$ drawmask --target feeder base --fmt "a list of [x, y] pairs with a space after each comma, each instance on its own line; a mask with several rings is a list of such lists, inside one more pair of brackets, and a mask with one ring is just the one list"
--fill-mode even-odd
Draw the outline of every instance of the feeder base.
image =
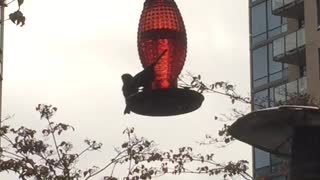
[[319, 154], [320, 148], [320, 126], [302, 126], [294, 128], [294, 133], [292, 143], [291, 152], [292, 150], [291, 165], [290, 174], [291, 180], [320, 180], [320, 152]]
[[295, 131], [295, 127], [304, 126], [320, 126], [320, 108], [316, 107], [308, 106], [299, 106], [287, 105], [283, 106], [268, 108], [252, 112], [240, 118], [234, 123], [231, 126], [228, 131], [233, 137], [237, 139], [260, 149], [283, 157], [288, 158], [292, 157], [291, 144], [292, 138]]
[[183, 114], [191, 112], [199, 108], [201, 105], [204, 99], [203, 95], [197, 92], [192, 90], [175, 88], [169, 88], [171, 89], [166, 89], [146, 91], [140, 92], [131, 96], [127, 99], [127, 103], [130, 107], [131, 111], [137, 114], [149, 116], [170, 116]]

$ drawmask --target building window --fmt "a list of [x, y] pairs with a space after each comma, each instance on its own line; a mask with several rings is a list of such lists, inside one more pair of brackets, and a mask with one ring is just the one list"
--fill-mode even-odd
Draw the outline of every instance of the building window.
[[298, 94], [298, 81], [296, 80], [294, 81], [292, 81], [286, 84], [287, 87], [286, 92], [287, 90], [286, 94], [287, 92], [287, 100], [291, 99], [292, 97], [296, 97]]
[[286, 64], [278, 62], [275, 62], [273, 58], [274, 57], [273, 53], [273, 47], [272, 43], [269, 43], [268, 45], [255, 49], [252, 52], [252, 71], [253, 87], [256, 88], [258, 87], [274, 81], [286, 79]]
[[277, 164], [282, 163], [283, 159], [276, 155], [272, 154], [271, 155], [271, 164], [273, 165]]
[[263, 47], [256, 49], [252, 52], [252, 56], [253, 80], [253, 86], [256, 87], [263, 85], [268, 83], [268, 48], [267, 46], [263, 46]]
[[283, 17], [273, 15], [272, 10], [272, 0], [268, 0], [263, 2], [255, 1], [258, 3], [252, 7], [251, 10], [251, 19], [252, 23], [251, 24], [252, 44], [254, 45], [258, 43], [266, 40], [282, 33], [287, 31], [287, 19]]
[[255, 93], [254, 96], [253, 100], [254, 110], [256, 110], [266, 108], [268, 107], [269, 102], [268, 89], [265, 89], [265, 90]]
[[275, 62], [273, 58], [273, 46], [271, 42], [269, 45], [268, 53], [269, 53], [268, 61], [269, 65], [269, 71], [268, 69], [269, 75], [269, 80], [270, 82], [278, 80], [283, 78], [283, 72], [282, 74], [283, 64], [279, 62]]
[[281, 16], [277, 16], [273, 15], [272, 10], [272, 1], [270, 0], [268, 0], [267, 4], [267, 8], [268, 22], [268, 30], [272, 30], [276, 28], [279, 28], [281, 25]]
[[269, 89], [269, 107], [271, 107], [275, 106], [274, 90], [274, 88], [273, 87]]
[[266, 4], [267, 3], [263, 2], [251, 8], [251, 16], [252, 24], [251, 28], [252, 38], [253, 44], [267, 39], [267, 35], [266, 33], [267, 29], [267, 25], [266, 8]]
[[271, 172], [274, 174], [284, 174], [284, 170], [288, 164], [284, 163], [284, 160], [281, 158], [273, 154], [270, 155], [271, 161]]
[[274, 97], [276, 106], [278, 104], [284, 104], [282, 103], [286, 102], [286, 98], [287, 96], [286, 91], [287, 93], [286, 86], [284, 83], [283, 85], [275, 87], [274, 92]]
[[256, 177], [260, 177], [268, 175], [270, 175], [270, 155], [269, 153], [256, 148], [254, 148], [255, 169], [255, 173]]
[[252, 20], [252, 32], [253, 36], [255, 36], [266, 32], [267, 27], [266, 22], [266, 4], [265, 2], [257, 5], [252, 8], [252, 16], [251, 14]]

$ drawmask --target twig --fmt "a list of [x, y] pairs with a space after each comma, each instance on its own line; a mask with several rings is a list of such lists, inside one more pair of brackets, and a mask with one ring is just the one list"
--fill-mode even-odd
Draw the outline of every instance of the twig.
[[[122, 159], [131, 156], [129, 155], [125, 155], [121, 157], [120, 157], [123, 153], [127, 152], [127, 149], [124, 150], [118, 153], [118, 154], [115, 158], [114, 157], [112, 161], [103, 167], [103, 168], [96, 172], [88, 176], [85, 180], [87, 180], [92, 177], [100, 173], [106, 169], [111, 165], [114, 163], [118, 163], [118, 161]], [[131, 148], [135, 147], [137, 145], [143, 141], [138, 141], [132, 145]]]
[[22, 160], [15, 157], [7, 155], [0, 155], [3, 157], [10, 158], [8, 159], [13, 159], [19, 161], [20, 161]]
[[57, 143], [56, 138], [54, 132], [55, 132], [52, 127], [51, 124], [50, 120], [48, 119], [50, 118], [46, 118], [48, 122], [50, 130], [50, 132], [52, 135], [54, 142], [57, 153], [59, 160], [60, 163], [61, 159], [61, 155], [60, 155]]
[[121, 159], [125, 157], [127, 157], [127, 155], [119, 158], [120, 159], [116, 159], [123, 153], [127, 151], [123, 151], [115, 157], [114, 160], [113, 160], [109, 163], [103, 167], [103, 168], [98, 171], [94, 173], [89, 175], [85, 180], [87, 180], [92, 177], [100, 173], [106, 169], [111, 165], [114, 163], [115, 163]]
[[11, 1], [6, 4], [9, 5], [15, 1], [17, 0], [11, 0]]
[[[226, 89], [225, 92], [218, 91], [211, 88], [210, 88], [199, 79], [199, 82], [197, 82], [201, 87], [201, 92], [205, 91], [222, 95], [226, 96], [230, 98], [235, 101], [241, 102], [247, 104], [252, 104], [258, 106], [262, 108], [264, 108], [266, 107], [261, 104], [259, 104], [252, 101], [247, 97], [243, 97], [240, 95], [236, 93], [234, 89]], [[179, 78], [179, 81], [182, 82], [181, 87], [184, 88], [194, 89], [196, 87], [194, 87], [185, 81], [181, 78]], [[189, 71], [188, 76], [193, 77], [194, 77]], [[198, 90], [199, 92], [199, 89]]]
[[19, 158], [23, 159], [25, 158], [14, 153], [4, 150], [2, 151], [11, 155], [15, 156]]
[[109, 176], [113, 177], [113, 175], [115, 168], [117, 164], [117, 162], [115, 162], [111, 172], [111, 175]]
[[90, 150], [89, 149], [93, 146], [91, 145], [79, 153], [76, 159], [77, 159], [86, 152]]

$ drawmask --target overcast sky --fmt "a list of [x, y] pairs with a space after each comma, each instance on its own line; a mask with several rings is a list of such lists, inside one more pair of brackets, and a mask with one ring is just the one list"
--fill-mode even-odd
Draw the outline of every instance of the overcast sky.
[[[64, 122], [72, 125], [76, 128], [76, 132], [67, 136], [77, 144], [81, 143], [84, 138], [91, 138], [103, 142], [104, 146], [102, 151], [84, 159], [84, 164], [94, 164], [101, 165], [109, 160], [114, 153], [112, 148], [120, 145], [123, 139], [122, 132], [124, 128], [134, 126], [138, 135], [156, 141], [161, 149], [167, 149], [182, 146], [197, 146], [195, 142], [204, 138], [205, 134], [216, 134], [219, 124], [213, 120], [213, 116], [228, 112], [232, 106], [227, 98], [212, 94], [205, 95], [205, 101], [199, 110], [185, 115], [163, 118], [146, 117], [132, 114], [124, 116], [123, 111], [125, 105], [121, 90], [121, 74], [128, 72], [134, 74], [142, 69], [139, 59], [136, 42], [139, 17], [143, 7], [143, 0], [31, 0], [25, 2], [22, 10], [27, 18], [26, 25], [20, 28], [7, 21], [5, 29], [4, 66], [3, 97], [3, 116], [15, 114], [14, 118], [10, 120], [10, 124], [21, 125], [36, 128], [42, 126], [35, 108], [38, 103], [45, 103], [52, 104], [58, 107], [58, 112], [53, 120]], [[176, 0], [185, 22], [188, 39], [188, 52], [184, 71], [190, 71], [196, 74], [201, 74], [205, 81], [212, 82], [222, 80], [236, 83], [239, 90], [245, 95], [249, 95], [249, 63], [248, 0]], [[251, 159], [251, 150], [249, 146], [240, 143], [236, 143], [223, 150], [211, 146], [198, 149], [216, 153], [219, 160]], [[159, 180], [196, 180], [218, 179], [214, 177], [190, 176], [162, 176]]]

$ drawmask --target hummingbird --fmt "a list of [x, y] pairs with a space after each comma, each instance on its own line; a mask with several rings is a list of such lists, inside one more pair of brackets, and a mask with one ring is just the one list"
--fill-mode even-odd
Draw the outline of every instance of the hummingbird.
[[142, 87], [144, 91], [145, 89], [150, 88], [151, 83], [152, 83], [155, 78], [155, 67], [162, 58], [163, 56], [167, 51], [167, 49], [166, 48], [160, 55], [153, 63], [140, 72], [133, 76], [130, 74], [126, 73], [121, 76], [123, 84], [122, 88], [123, 94], [126, 100], [126, 107], [124, 111], [124, 114], [130, 114], [130, 105], [127, 100], [129, 96], [139, 92], [137, 91]]

